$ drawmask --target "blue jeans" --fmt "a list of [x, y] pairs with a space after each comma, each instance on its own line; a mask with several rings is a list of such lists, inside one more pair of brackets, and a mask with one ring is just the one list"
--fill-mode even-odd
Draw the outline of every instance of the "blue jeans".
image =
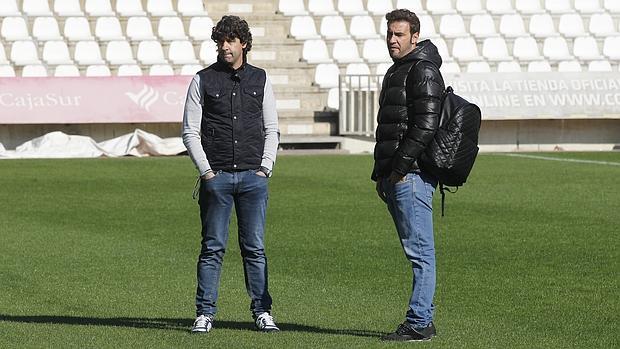
[[406, 314], [406, 320], [415, 327], [425, 327], [432, 321], [434, 308], [433, 301], [436, 281], [435, 266], [435, 256], [432, 211], [432, 197], [437, 185], [437, 180], [431, 176], [417, 172], [406, 174], [403, 182], [392, 184], [385, 178], [381, 179], [381, 186], [386, 195], [388, 209], [393, 219], [406, 257], [412, 264], [413, 273], [412, 292], [409, 304], [409, 308]]
[[229, 226], [233, 205], [237, 213], [239, 244], [243, 261], [246, 289], [251, 299], [250, 310], [255, 314], [270, 311], [272, 302], [268, 289], [268, 279], [267, 262], [264, 250], [264, 236], [265, 218], [268, 196], [268, 179], [257, 175], [255, 170], [236, 172], [218, 171], [215, 177], [208, 180], [201, 180], [199, 201], [202, 226], [202, 235], [201, 250], [197, 265], [196, 315], [215, 315], [222, 262], [228, 240]]

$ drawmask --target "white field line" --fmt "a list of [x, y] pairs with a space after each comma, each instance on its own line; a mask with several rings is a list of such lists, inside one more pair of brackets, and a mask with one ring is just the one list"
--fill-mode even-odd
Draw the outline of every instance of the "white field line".
[[549, 157], [545, 156], [541, 156], [522, 154], [504, 154], [496, 153], [495, 155], [509, 156], [514, 157], [518, 157], [535, 159], [551, 161], [569, 162], [603, 165], [620, 166], [620, 162], [608, 162], [604, 161], [586, 160], [579, 159], [561, 158]]

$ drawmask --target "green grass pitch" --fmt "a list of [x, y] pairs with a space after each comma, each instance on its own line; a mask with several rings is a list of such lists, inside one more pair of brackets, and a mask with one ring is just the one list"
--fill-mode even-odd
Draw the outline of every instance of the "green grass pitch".
[[[253, 332], [235, 228], [231, 232], [221, 280], [219, 310], [214, 330], [205, 336], [188, 334], [194, 315], [195, 266], [200, 239], [197, 201], [192, 200], [195, 171], [188, 157], [63, 160], [0, 160], [0, 348], [324, 348], [378, 348], [404, 345], [379, 342], [380, 334], [392, 331], [403, 318], [410, 291], [411, 270], [401, 250], [393, 224], [369, 177], [372, 164], [372, 156], [280, 156], [271, 182], [266, 239], [274, 317], [284, 331], [273, 335]], [[432, 342], [414, 344], [426, 348], [615, 348], [620, 345], [620, 153], [552, 153], [531, 155], [592, 162], [557, 161], [497, 154], [480, 154], [469, 182], [454, 195], [447, 194], [446, 217], [440, 218], [439, 194], [435, 195], [435, 230], [438, 267], [435, 321], [439, 335]]]

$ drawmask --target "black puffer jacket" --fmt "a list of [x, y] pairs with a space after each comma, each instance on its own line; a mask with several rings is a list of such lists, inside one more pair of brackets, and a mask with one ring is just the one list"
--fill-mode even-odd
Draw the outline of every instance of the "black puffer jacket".
[[376, 145], [374, 151], [375, 164], [371, 178], [375, 181], [379, 178], [389, 176], [392, 171], [403, 175], [414, 170], [418, 169], [417, 160], [425, 148], [433, 138], [438, 126], [441, 98], [445, 87], [442, 76], [439, 70], [442, 60], [435, 45], [427, 39], [418, 43], [415, 49], [408, 55], [394, 62], [384, 77], [380, 99], [380, 107], [377, 118], [378, 124], [376, 131]]

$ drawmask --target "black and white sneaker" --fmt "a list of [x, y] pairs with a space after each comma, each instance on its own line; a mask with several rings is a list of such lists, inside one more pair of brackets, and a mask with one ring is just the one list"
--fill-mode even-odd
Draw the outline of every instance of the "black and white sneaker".
[[429, 341], [432, 337], [436, 335], [436, 330], [432, 321], [429, 325], [423, 328], [415, 327], [405, 321], [404, 323], [400, 324], [394, 333], [382, 336], [380, 340], [387, 341], [405, 341], [409, 342], [418, 341]]
[[272, 316], [268, 312], [264, 312], [255, 316], [255, 324], [258, 331], [265, 332], [275, 332], [280, 331], [278, 327], [276, 325], [274, 321]]
[[196, 318], [196, 319], [191, 329], [192, 334], [193, 333], [207, 333], [212, 329], [213, 323], [213, 318], [210, 316], [205, 315], [201, 315]]

